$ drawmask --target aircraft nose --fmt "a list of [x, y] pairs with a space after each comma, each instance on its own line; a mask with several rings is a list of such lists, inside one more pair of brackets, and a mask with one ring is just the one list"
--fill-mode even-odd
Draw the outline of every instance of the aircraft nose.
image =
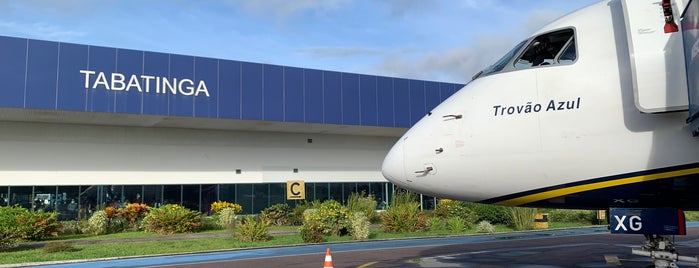
[[385, 178], [390, 181], [394, 183], [401, 184], [405, 184], [404, 182], [406, 178], [405, 168], [404, 161], [404, 150], [403, 139], [400, 139], [391, 149], [386, 156], [383, 162], [382, 167], [382, 173]]

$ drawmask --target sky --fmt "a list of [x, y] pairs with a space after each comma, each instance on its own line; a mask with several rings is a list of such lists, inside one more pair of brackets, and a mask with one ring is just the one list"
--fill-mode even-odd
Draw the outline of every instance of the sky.
[[476, 72], [489, 66], [520, 41], [548, 22], [565, 14], [598, 1], [594, 0], [148, 0], [0, 0], [0, 35], [54, 41], [188, 55], [317, 69], [466, 84]]

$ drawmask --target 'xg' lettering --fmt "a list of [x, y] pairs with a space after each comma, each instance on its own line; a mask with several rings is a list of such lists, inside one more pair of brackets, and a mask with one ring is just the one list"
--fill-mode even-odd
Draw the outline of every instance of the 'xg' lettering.
[[[640, 231], [642, 228], [642, 220], [640, 216], [631, 216], [628, 221], [629, 227], [632, 231]], [[623, 229], [623, 231], [628, 231], [628, 230], [624, 222], [625, 221], [627, 216], [621, 216], [621, 219], [618, 215], [614, 215], [614, 216], [618, 223], [615, 229], [615, 231], [620, 231], [618, 230]]]

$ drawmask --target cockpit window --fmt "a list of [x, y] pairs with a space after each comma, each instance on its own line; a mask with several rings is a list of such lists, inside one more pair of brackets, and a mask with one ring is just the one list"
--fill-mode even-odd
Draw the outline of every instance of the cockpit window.
[[526, 44], [527, 40], [521, 42], [517, 45], [511, 50], [507, 53], [494, 64], [482, 71], [484, 72], [478, 76], [483, 76], [502, 71], [507, 65], [516, 55], [525, 44]]
[[572, 63], [577, 57], [574, 37], [574, 33], [572, 29], [566, 29], [535, 37], [520, 58], [515, 63], [515, 68], [525, 68], [563, 63]]

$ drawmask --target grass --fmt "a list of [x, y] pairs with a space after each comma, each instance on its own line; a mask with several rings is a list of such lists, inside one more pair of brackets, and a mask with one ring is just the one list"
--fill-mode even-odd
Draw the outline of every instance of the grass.
[[[0, 264], [8, 264], [85, 259], [120, 257], [162, 254], [172, 254], [204, 251], [227, 250], [262, 247], [297, 245], [305, 244], [297, 233], [273, 235], [271, 241], [259, 242], [241, 242], [235, 239], [232, 234], [221, 237], [177, 240], [138, 242], [130, 242], [118, 241], [122, 239], [145, 238], [165, 237], [162, 235], [140, 232], [127, 232], [100, 236], [84, 235], [74, 235], [62, 236], [51, 241], [60, 241], [70, 244], [77, 241], [115, 239], [115, 243], [109, 243], [85, 245], [73, 245], [73, 250], [46, 254], [42, 248], [34, 249], [16, 249], [6, 252], [0, 252]], [[370, 236], [371, 240], [457, 235], [476, 234], [475, 229], [473, 228], [457, 234], [444, 230], [411, 233], [385, 233], [379, 230], [372, 230]], [[567, 223], [550, 223], [549, 228], [558, 228], [581, 227], [583, 224]], [[349, 235], [340, 237], [328, 237], [326, 242], [346, 242], [353, 241]], [[495, 232], [512, 232], [511, 228], [501, 225], [496, 225]], [[271, 230], [293, 230], [297, 228], [293, 226], [285, 226], [281, 227], [272, 227]], [[198, 233], [225, 234], [231, 232], [226, 230], [219, 231], [209, 231]], [[179, 236], [191, 234], [176, 234], [170, 236]]]

